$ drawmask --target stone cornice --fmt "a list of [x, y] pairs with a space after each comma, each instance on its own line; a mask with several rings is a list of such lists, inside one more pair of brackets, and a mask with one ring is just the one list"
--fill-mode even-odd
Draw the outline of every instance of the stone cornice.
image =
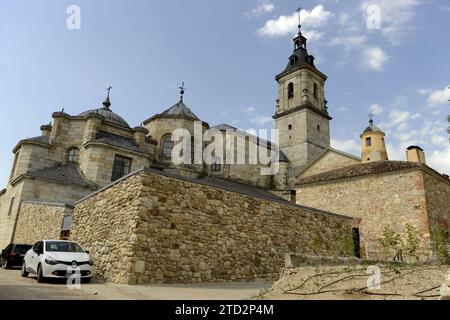
[[20, 140], [16, 146], [14, 148], [12, 152], [14, 153], [24, 144], [30, 144], [45, 148], [49, 148], [50, 145], [48, 144], [36, 141], [29, 140], [25, 139], [21, 140]]
[[329, 116], [329, 114], [316, 108], [312, 104], [308, 102], [305, 102], [298, 106], [288, 110], [281, 113], [279, 113], [273, 116], [273, 119], [277, 119], [284, 116], [298, 112], [304, 110], [308, 110], [328, 120], [332, 120], [333, 118]]
[[177, 119], [184, 119], [189, 120], [194, 122], [197, 121], [201, 121], [203, 125], [207, 127], [209, 130], [210, 126], [209, 123], [206, 122], [201, 120], [197, 120], [187, 116], [183, 115], [169, 115], [161, 114], [157, 114], [153, 116], [144, 121], [143, 122], [144, 125], [152, 121], [160, 118]]
[[325, 82], [327, 80], [327, 76], [315, 68], [314, 68], [307, 64], [304, 64], [292, 69], [284, 71], [276, 76], [275, 79], [277, 82], [283, 77], [298, 70], [305, 69], [307, 69], [317, 74], [321, 77], [322, 77]]

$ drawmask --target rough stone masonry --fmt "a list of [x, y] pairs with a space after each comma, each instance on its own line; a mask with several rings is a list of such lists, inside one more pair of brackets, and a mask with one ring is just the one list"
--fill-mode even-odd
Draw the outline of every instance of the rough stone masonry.
[[284, 264], [284, 255], [289, 252], [343, 256], [348, 252], [344, 244], [351, 233], [352, 218], [298, 206], [274, 196], [266, 196], [267, 192], [254, 188], [251, 195], [235, 191], [228, 185], [220, 185], [220, 178], [197, 180], [173, 176], [145, 168], [82, 200], [75, 205], [71, 239], [76, 240], [91, 251], [95, 265], [95, 274], [107, 281], [126, 284], [157, 283], [192, 283], [209, 282], [252, 281], [277, 278]]

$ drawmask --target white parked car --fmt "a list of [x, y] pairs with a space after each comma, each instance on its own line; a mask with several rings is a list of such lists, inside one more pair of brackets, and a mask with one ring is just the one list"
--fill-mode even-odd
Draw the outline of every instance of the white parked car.
[[82, 282], [89, 282], [92, 277], [92, 266], [93, 264], [88, 252], [83, 249], [79, 244], [70, 241], [54, 240], [43, 240], [35, 243], [32, 248], [25, 255], [23, 262], [21, 274], [25, 278], [31, 273], [36, 274], [38, 283], [44, 282], [46, 278], [67, 278], [75, 272], [79, 272]]

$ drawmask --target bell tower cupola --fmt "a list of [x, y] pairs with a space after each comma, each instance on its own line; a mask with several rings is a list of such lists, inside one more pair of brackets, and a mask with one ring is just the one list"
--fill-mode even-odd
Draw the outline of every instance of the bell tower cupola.
[[294, 46], [293, 54], [289, 57], [287, 67], [275, 77], [279, 88], [276, 111], [273, 117], [275, 121], [275, 128], [279, 130], [279, 147], [289, 159], [294, 170], [300, 170], [313, 160], [325, 150], [330, 147], [330, 136], [329, 121], [333, 118], [329, 116], [327, 103], [324, 90], [325, 83], [327, 76], [318, 70], [314, 63], [314, 57], [307, 52], [307, 38], [302, 34], [301, 23], [301, 15], [302, 9], [298, 9], [299, 19], [298, 32], [293, 40]]

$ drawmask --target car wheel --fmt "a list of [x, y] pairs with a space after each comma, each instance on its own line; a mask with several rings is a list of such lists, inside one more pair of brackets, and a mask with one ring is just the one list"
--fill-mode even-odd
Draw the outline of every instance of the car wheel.
[[80, 281], [83, 283], [90, 283], [92, 278], [85, 278]]
[[30, 272], [27, 272], [25, 263], [24, 261], [22, 267], [21, 272], [21, 276], [24, 277], [28, 277], [29, 273]]
[[38, 266], [37, 275], [37, 282], [40, 283], [44, 283], [45, 281], [45, 279], [43, 275], [42, 266], [40, 265]]

